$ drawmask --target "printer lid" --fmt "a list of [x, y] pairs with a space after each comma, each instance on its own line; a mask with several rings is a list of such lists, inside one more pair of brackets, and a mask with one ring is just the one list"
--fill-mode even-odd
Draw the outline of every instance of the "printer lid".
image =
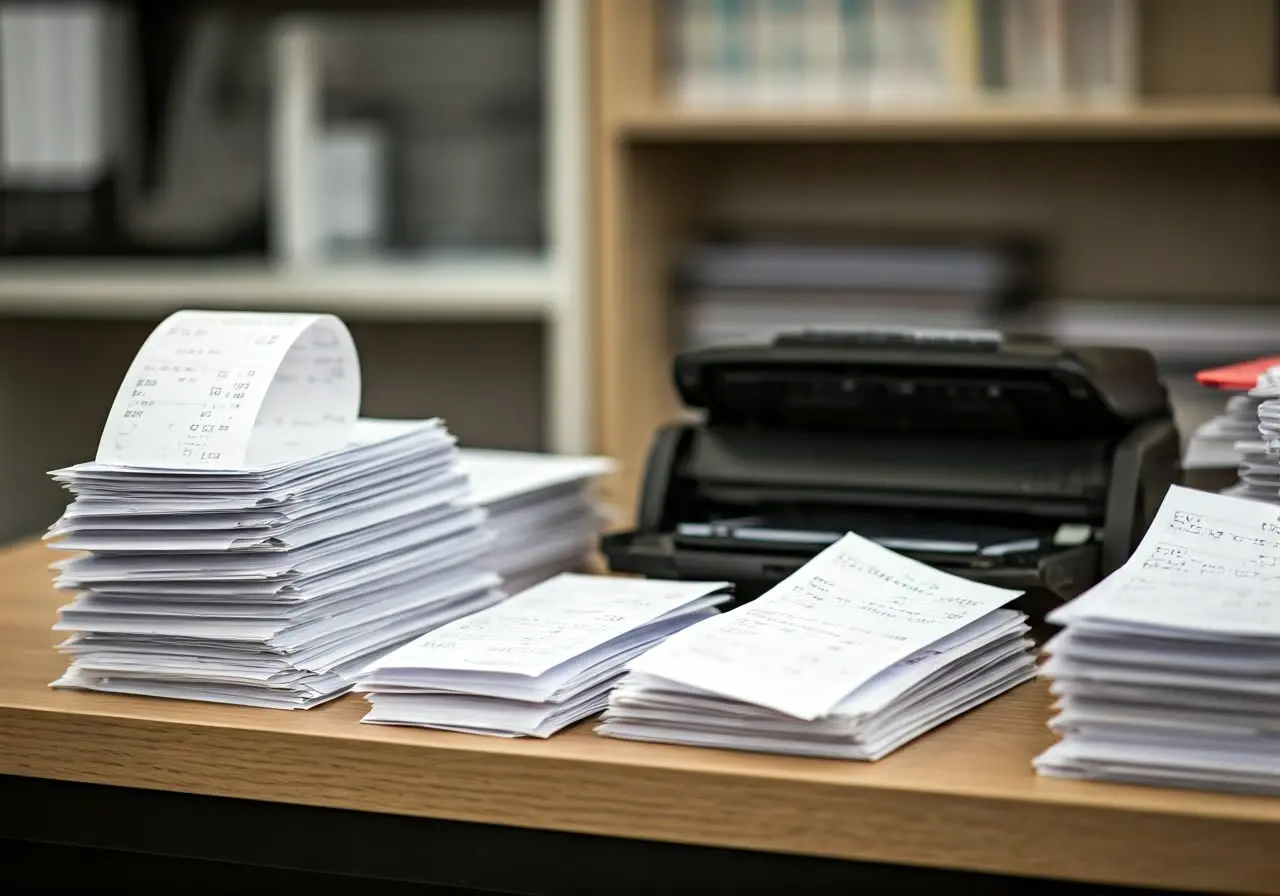
[[807, 433], [820, 432], [914, 439], [947, 437], [1012, 442], [1115, 440], [1146, 420], [1170, 416], [1169, 400], [1150, 352], [1137, 348], [1064, 346], [1043, 338], [1008, 336], [992, 331], [855, 330], [790, 333], [778, 336], [771, 343], [715, 347], [683, 353], [675, 360], [675, 385], [685, 405], [706, 411], [708, 425]]

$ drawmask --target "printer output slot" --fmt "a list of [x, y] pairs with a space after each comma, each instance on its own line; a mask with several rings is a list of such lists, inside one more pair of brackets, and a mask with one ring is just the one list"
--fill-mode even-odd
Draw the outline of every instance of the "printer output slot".
[[930, 511], [788, 503], [751, 506], [720, 505], [700, 517], [678, 522], [672, 535], [675, 546], [681, 549], [804, 556], [812, 556], [851, 530], [898, 552], [935, 565], [976, 569], [1036, 566], [1045, 556], [1097, 540], [1098, 528], [1089, 522], [1058, 520], [991, 513]]
[[[754, 599], [804, 565], [816, 551], [805, 551], [794, 545], [762, 545], [752, 550], [739, 543], [723, 546], [708, 538], [695, 548], [673, 533], [631, 531], [606, 535], [601, 544], [613, 570], [667, 579], [715, 580], [728, 579], [735, 583], [735, 605]], [[939, 568], [949, 569], [973, 581], [1025, 592], [1014, 604], [1037, 620], [1064, 600], [1076, 596], [1097, 580], [1100, 550], [1096, 541], [1022, 557], [1019, 563], [960, 566], [950, 564], [953, 558], [920, 554], [914, 556]]]

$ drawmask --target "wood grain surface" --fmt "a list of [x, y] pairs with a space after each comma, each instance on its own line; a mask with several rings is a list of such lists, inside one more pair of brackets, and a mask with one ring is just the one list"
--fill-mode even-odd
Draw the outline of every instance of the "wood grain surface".
[[302, 713], [50, 690], [48, 684], [63, 668], [50, 627], [64, 598], [52, 591], [48, 549], [30, 542], [0, 554], [0, 773], [617, 836], [1000, 873], [1229, 892], [1280, 893], [1280, 800], [1050, 780], [1032, 774], [1030, 759], [1049, 743], [1047, 694], [1040, 684], [1027, 685], [874, 764], [788, 758], [611, 741], [595, 736], [587, 724], [544, 741], [499, 739], [359, 724], [364, 702], [354, 696]]

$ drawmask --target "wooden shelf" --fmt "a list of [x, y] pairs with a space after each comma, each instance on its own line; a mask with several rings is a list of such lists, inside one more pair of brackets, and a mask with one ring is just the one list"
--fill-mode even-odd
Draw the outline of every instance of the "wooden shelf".
[[75, 261], [7, 262], [0, 265], [0, 314], [148, 316], [190, 306], [268, 310], [336, 311], [350, 317], [393, 316], [399, 319], [470, 318], [541, 319], [553, 305], [555, 292], [549, 265], [533, 261], [478, 259], [464, 262], [333, 265], [298, 271], [261, 264], [146, 261]]
[[626, 140], [665, 142], [686, 141], [776, 141], [929, 139], [938, 140], [1099, 139], [1224, 139], [1280, 136], [1280, 103], [1259, 99], [1253, 101], [1151, 104], [1136, 107], [1050, 108], [1010, 105], [989, 105], [952, 109], [839, 110], [787, 111], [745, 109], [730, 111], [697, 110], [658, 106], [619, 113], [613, 123], [617, 135]]

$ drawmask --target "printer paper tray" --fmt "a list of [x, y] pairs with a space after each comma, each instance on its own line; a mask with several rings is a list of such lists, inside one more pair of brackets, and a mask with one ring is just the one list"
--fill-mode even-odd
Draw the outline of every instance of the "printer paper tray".
[[[670, 533], [626, 532], [605, 536], [602, 547], [612, 571], [662, 579], [727, 580], [735, 584], [735, 600], [738, 604], [755, 598], [807, 562], [812, 557], [783, 550], [775, 552], [721, 550], [681, 547]], [[1098, 545], [1090, 543], [1042, 555], [1035, 565], [983, 567], [954, 562], [954, 556], [911, 555], [920, 560], [970, 580], [1028, 593], [1019, 602], [1020, 608], [1038, 618], [1058, 604], [1080, 593], [1098, 579], [1100, 556]]]

